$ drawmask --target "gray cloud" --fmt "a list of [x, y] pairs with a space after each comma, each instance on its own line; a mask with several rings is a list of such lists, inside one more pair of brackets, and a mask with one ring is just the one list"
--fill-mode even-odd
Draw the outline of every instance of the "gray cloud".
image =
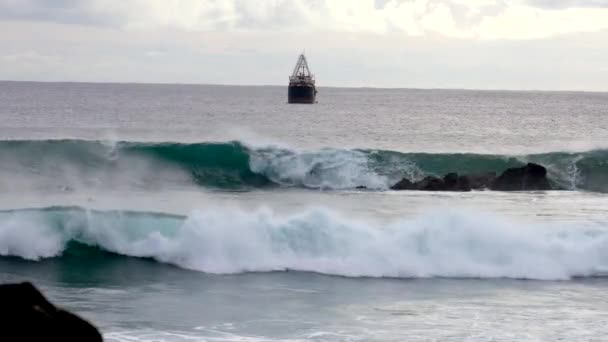
[[491, 4], [478, 7], [476, 11], [472, 12], [470, 7], [460, 2], [448, 0], [431, 0], [429, 4], [445, 4], [450, 8], [455, 24], [461, 28], [466, 28], [480, 23], [484, 18], [496, 16], [503, 12], [507, 9], [508, 5], [505, 0], [498, 0]]
[[532, 6], [549, 9], [579, 8], [608, 8], [608, 0], [558, 0], [560, 1], [552, 0], [528, 0], [527, 3]]
[[105, 15], [93, 9], [91, 0], [55, 0], [51, 1], [43, 0], [0, 0], [0, 20], [47, 21], [68, 24], [93, 25], [114, 25], [119, 24], [119, 18], [109, 15]]
[[[93, 26], [109, 26], [121, 28], [146, 19], [149, 8], [154, 12], [171, 6], [159, 1], [153, 2], [120, 0], [52, 0], [0, 0], [0, 20], [36, 21]], [[191, 15], [199, 15], [195, 19], [203, 26], [213, 30], [244, 29], [270, 30], [294, 27], [306, 27], [305, 10], [321, 12], [325, 9], [326, 0], [307, 0], [302, 2], [290, 0], [279, 0], [267, 3], [247, 0], [183, 0], [172, 5], [176, 9], [180, 7], [189, 8], [196, 12]]]
[[[108, 26], [121, 29], [157, 29], [170, 28], [186, 31], [275, 31], [322, 32], [326, 31], [349, 32], [370, 32], [379, 33], [400, 32], [406, 35], [423, 35], [437, 32], [448, 37], [502, 39], [537, 39], [559, 34], [600, 30], [608, 26], [608, 11], [598, 15], [589, 12], [604, 11], [608, 6], [608, 0], [523, 0], [519, 1], [495, 0], [478, 1], [454, 0], [281, 0], [266, 1], [246, 0], [178, 0], [174, 1], [150, 0], [0, 0], [0, 20], [41, 21], [92, 26]], [[570, 17], [559, 17], [569, 22], [567, 26], [557, 24], [557, 19], [550, 17], [551, 13], [571, 7], [586, 9], [587, 13], [569, 13]], [[529, 5], [522, 13], [521, 4]], [[519, 11], [508, 11], [517, 6]], [[508, 28], [511, 21], [514, 29]], [[501, 16], [508, 12], [507, 18]], [[535, 9], [541, 9], [540, 15]]]

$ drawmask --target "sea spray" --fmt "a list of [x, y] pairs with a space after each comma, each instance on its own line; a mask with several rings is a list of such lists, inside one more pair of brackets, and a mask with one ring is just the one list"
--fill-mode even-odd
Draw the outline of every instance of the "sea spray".
[[93, 211], [80, 208], [56, 208], [7, 211], [0, 213], [0, 254], [34, 260], [58, 256], [65, 252], [73, 241], [125, 256], [150, 258], [184, 268], [210, 273], [230, 274], [246, 272], [303, 271], [351, 277], [384, 277], [407, 278], [434, 277], [479, 278], [504, 278], [562, 280], [574, 277], [603, 276], [608, 270], [608, 223], [548, 225], [510, 221], [494, 215], [460, 210], [431, 212], [382, 224], [369, 220], [347, 218], [339, 213], [323, 208], [308, 208], [297, 214], [281, 215], [268, 208], [251, 211], [223, 207], [199, 209], [187, 217], [150, 213], [111, 211]]
[[369, 189], [386, 189], [391, 182], [388, 175], [380, 170], [373, 170], [367, 153], [361, 151], [328, 149], [324, 149], [312, 152], [298, 152], [287, 150], [265, 148], [250, 151], [250, 168], [254, 173], [263, 175], [274, 183], [286, 186], [295, 186], [308, 188], [331, 189], [351, 189], [360, 186], [364, 186]]
[[242, 142], [174, 143], [103, 142], [74, 140], [47, 140], [37, 141], [25, 140], [21, 141], [0, 141], [0, 189], [7, 191], [68, 189], [75, 190], [82, 188], [144, 188], [189, 187], [196, 186], [218, 189], [253, 189], [275, 187], [295, 187], [339, 190], [360, 187], [377, 190], [385, 190], [404, 177], [416, 180], [428, 175], [442, 176], [450, 172], [465, 174], [492, 172], [499, 173], [511, 167], [519, 167], [528, 162], [540, 163], [548, 169], [549, 178], [563, 189], [608, 192], [608, 149], [583, 152], [556, 152], [527, 155], [492, 155], [461, 153], [410, 153], [365, 149], [352, 150], [329, 148], [307, 151], [278, 147], [251, 146]]

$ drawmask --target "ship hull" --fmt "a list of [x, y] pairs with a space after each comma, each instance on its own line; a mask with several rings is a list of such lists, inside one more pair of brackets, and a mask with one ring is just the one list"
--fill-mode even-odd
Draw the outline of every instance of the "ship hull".
[[288, 88], [288, 103], [292, 103], [297, 104], [297, 103], [306, 104], [310, 104], [315, 103], [316, 93], [316, 88], [312, 85], [290, 85]]

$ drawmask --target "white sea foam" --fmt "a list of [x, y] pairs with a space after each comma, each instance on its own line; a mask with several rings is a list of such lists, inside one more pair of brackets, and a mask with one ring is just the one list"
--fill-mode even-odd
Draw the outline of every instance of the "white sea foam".
[[8, 214], [3, 214], [0, 219], [0, 255], [5, 256], [16, 256], [30, 260], [37, 260], [56, 256], [61, 253], [65, 245], [65, 235], [58, 231], [45, 215], [33, 215], [27, 212], [16, 212]]
[[386, 177], [375, 172], [370, 168], [368, 155], [364, 152], [353, 150], [345, 150], [325, 149], [312, 152], [297, 152], [281, 149], [258, 149], [251, 152], [250, 167], [253, 172], [264, 175], [274, 182], [279, 184], [291, 186], [301, 186], [311, 188], [334, 189], [347, 189], [362, 186], [372, 189], [387, 189], [390, 185], [390, 180]]
[[217, 330], [202, 329], [204, 327], [197, 327], [199, 331], [204, 331], [204, 334], [195, 335], [191, 333], [158, 331], [151, 330], [135, 331], [115, 331], [104, 334], [104, 340], [111, 342], [146, 342], [150, 341], [161, 342], [198, 342], [202, 341], [209, 342], [272, 342], [276, 341], [287, 342], [302, 342], [309, 341], [309, 339], [287, 339], [283, 338], [277, 339], [262, 337], [241, 335], [234, 333]]
[[0, 253], [31, 259], [51, 257], [59, 254], [70, 240], [76, 240], [127, 256], [148, 257], [185, 268], [211, 273], [231, 273], [294, 270], [353, 277], [457, 277], [549, 279], [568, 279], [578, 276], [599, 276], [608, 271], [608, 226], [549, 226], [511, 222], [491, 216], [470, 212], [434, 212], [414, 218], [403, 219], [387, 225], [347, 218], [326, 209], [308, 209], [297, 215], [280, 216], [267, 208], [249, 212], [234, 208], [211, 208], [194, 212], [184, 219], [154, 215], [125, 215], [118, 213], [71, 211], [56, 213], [35, 211], [4, 213], [0, 219]]

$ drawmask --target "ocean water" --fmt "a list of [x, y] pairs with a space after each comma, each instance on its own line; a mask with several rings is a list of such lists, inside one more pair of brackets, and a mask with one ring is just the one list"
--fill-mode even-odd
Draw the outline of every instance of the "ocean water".
[[[316, 105], [287, 105], [285, 87], [259, 87], [0, 82], [0, 282], [31, 280], [55, 302], [96, 323], [107, 341], [603, 341], [608, 329], [608, 211], [608, 93], [321, 88]], [[438, 193], [388, 190], [400, 178], [503, 170], [531, 161], [546, 165], [552, 183], [565, 191]]]

